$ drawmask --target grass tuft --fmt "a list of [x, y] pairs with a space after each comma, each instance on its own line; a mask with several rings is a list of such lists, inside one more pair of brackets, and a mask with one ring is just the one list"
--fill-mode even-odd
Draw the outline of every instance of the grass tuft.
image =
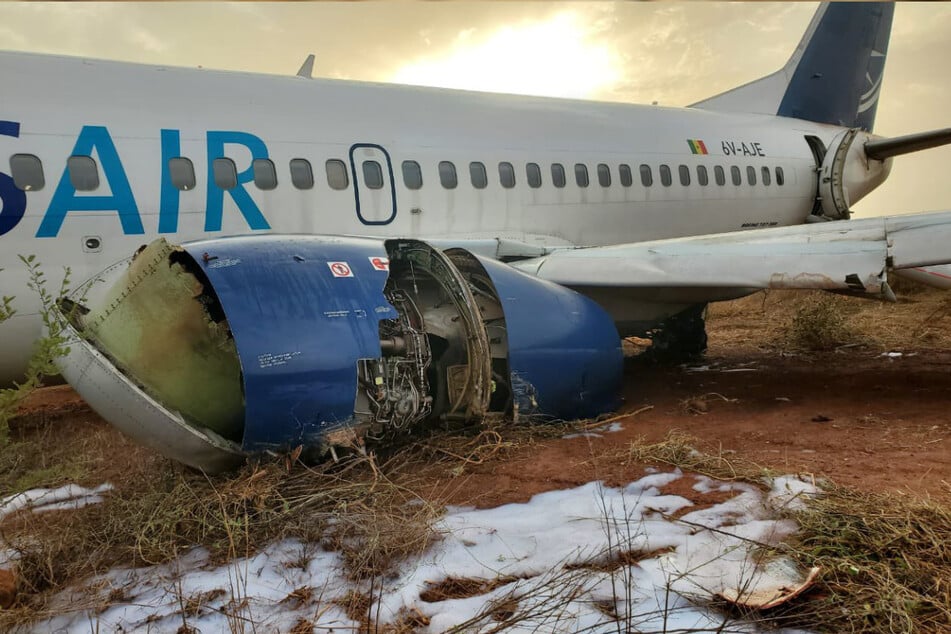
[[810, 602], [797, 606], [794, 620], [798, 625], [827, 631], [885, 633], [950, 631], [951, 617], [951, 508], [934, 503], [910, 500], [898, 496], [864, 493], [838, 487], [830, 487], [823, 496], [811, 502], [808, 509], [794, 515], [801, 527], [794, 549], [795, 556], [804, 563], [821, 567], [820, 590]]
[[844, 301], [835, 295], [825, 294], [814, 295], [796, 309], [787, 332], [787, 341], [791, 348], [812, 351], [828, 351], [853, 342], [855, 337], [847, 324]]
[[645, 443], [643, 439], [637, 439], [630, 445], [629, 458], [633, 461], [646, 464], [663, 464], [722, 480], [740, 480], [762, 485], [765, 479], [776, 474], [770, 470], [749, 461], [742, 460], [733, 455], [727, 456], [721, 453], [713, 454], [703, 452], [696, 449], [696, 439], [673, 429], [663, 441], [655, 443]]

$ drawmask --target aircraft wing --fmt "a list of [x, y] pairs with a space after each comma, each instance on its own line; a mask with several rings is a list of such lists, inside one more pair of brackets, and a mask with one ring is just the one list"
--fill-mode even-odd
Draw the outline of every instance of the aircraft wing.
[[830, 222], [599, 247], [563, 250], [515, 263], [517, 268], [546, 280], [573, 288], [696, 289], [697, 302], [732, 298], [757, 289], [821, 289], [882, 296], [894, 299], [886, 281], [886, 272], [917, 269], [951, 262], [951, 211]]

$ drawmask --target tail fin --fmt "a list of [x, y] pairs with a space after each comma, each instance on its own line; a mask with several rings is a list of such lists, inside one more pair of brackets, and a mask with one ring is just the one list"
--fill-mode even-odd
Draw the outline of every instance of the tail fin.
[[697, 103], [691, 106], [708, 110], [770, 114], [868, 130], [873, 127], [882, 80], [894, 8], [893, 2], [841, 2], [821, 5], [792, 56], [782, 69], [768, 76]]

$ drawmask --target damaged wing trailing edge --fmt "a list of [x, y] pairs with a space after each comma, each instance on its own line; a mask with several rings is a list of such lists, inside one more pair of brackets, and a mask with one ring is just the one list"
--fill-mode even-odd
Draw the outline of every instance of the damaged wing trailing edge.
[[421, 241], [274, 235], [211, 240], [173, 246], [161, 238], [139, 252], [98, 300], [61, 302], [71, 350], [60, 362], [64, 377], [103, 417], [134, 438], [185, 464], [212, 472], [233, 468], [248, 454], [303, 446], [309, 455], [361, 443], [365, 435], [386, 435], [426, 421], [481, 420], [491, 416], [561, 418], [587, 417], [616, 408], [621, 372], [620, 340], [610, 316], [594, 302], [573, 291], [457, 248], [442, 252]]

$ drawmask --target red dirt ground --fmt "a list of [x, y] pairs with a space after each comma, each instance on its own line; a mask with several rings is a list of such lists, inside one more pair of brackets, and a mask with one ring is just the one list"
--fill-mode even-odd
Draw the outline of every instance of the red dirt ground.
[[[906, 494], [951, 504], [951, 328], [951, 296], [938, 292], [911, 292], [894, 305], [838, 297], [830, 310], [844, 318], [852, 343], [824, 353], [793, 353], [786, 334], [798, 310], [828, 296], [816, 293], [761, 294], [712, 306], [708, 322], [711, 346], [704, 360], [689, 366], [656, 366], [629, 359], [625, 374], [623, 413], [640, 411], [637, 415], [619, 418], [622, 431], [572, 439], [538, 439], [501, 452], [481, 464], [467, 464], [462, 474], [453, 478], [436, 466], [428, 475], [435, 499], [484, 506], [525, 500], [537, 492], [574, 486], [599, 478], [616, 485], [640, 478], [646, 466], [628, 460], [627, 449], [636, 437], [658, 442], [674, 429], [698, 439], [698, 449], [745, 459], [781, 472], [813, 474], [856, 489]], [[62, 431], [62, 438], [80, 438], [90, 461], [102, 456], [112, 473], [94, 473], [90, 477], [122, 477], [118, 471], [158, 458], [149, 450], [133, 446], [98, 418], [66, 385], [37, 391], [23, 406], [17, 426], [30, 428], [29, 421], [57, 423], [37, 428]], [[887, 350], [902, 350], [900, 356], [883, 354]]]
[[[633, 416], [618, 418], [623, 430], [592, 437], [535, 440], [479, 465], [468, 465], [462, 477], [433, 481], [433, 490], [439, 498], [457, 503], [489, 506], [526, 500], [538, 492], [575, 486], [598, 478], [619, 485], [642, 476], [646, 465], [630, 461], [624, 452], [635, 437], [658, 442], [674, 429], [699, 439], [698, 447], [709, 452], [734, 456], [787, 473], [806, 473], [861, 490], [896, 492], [951, 503], [951, 352], [921, 350], [890, 359], [875, 352], [856, 350], [810, 356], [783, 356], [777, 353], [733, 352], [714, 349], [700, 365], [710, 368], [700, 372], [689, 366], [663, 367], [631, 363], [626, 370], [623, 413], [652, 407]], [[66, 385], [39, 390], [24, 406], [21, 416], [58, 419], [67, 428], [81, 427], [102, 436], [105, 443], [113, 432]], [[116, 443], [129, 448], [127, 441], [114, 437]]]
[[[859, 490], [901, 493], [946, 502], [951, 501], [951, 352], [922, 352], [893, 359], [866, 352], [786, 358], [771, 354], [711, 355], [702, 363], [713, 369], [698, 373], [687, 368], [639, 366], [627, 369], [624, 412], [654, 406], [634, 416], [619, 419], [623, 430], [594, 437], [542, 441], [517, 451], [505, 460], [469, 467], [469, 477], [452, 497], [482, 506], [525, 500], [537, 492], [574, 486], [598, 478], [616, 485], [639, 478], [645, 466], [625, 459], [621, 452], [637, 437], [658, 442], [674, 429], [699, 439], [698, 448], [740, 458], [787, 473], [812, 474]], [[706, 394], [706, 413], [687, 413], [686, 403]]]

